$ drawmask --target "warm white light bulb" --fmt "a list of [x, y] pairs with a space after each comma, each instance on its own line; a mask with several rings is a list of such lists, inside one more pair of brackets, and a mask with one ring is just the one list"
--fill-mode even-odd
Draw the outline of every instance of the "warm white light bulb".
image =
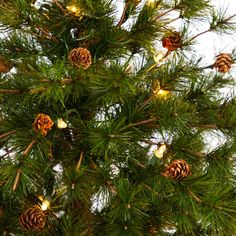
[[57, 121], [57, 127], [60, 129], [67, 128], [67, 123], [63, 120], [61, 119], [63, 118], [59, 118]]
[[167, 96], [169, 93], [169, 91], [160, 89], [157, 93], [156, 95], [163, 97]]
[[50, 207], [50, 202], [48, 200], [44, 200], [42, 203], [41, 208], [44, 212], [45, 211]]
[[66, 7], [68, 11], [72, 13], [76, 16], [80, 16], [81, 15], [81, 11], [80, 8], [75, 5], [69, 5]]
[[152, 4], [156, 3], [155, 2], [155, 0], [147, 0], [147, 5], [152, 6]]
[[72, 12], [76, 13], [78, 9], [76, 6], [72, 6], [71, 8], [71, 12]]
[[158, 149], [154, 151], [154, 153], [157, 158], [163, 158], [163, 156], [166, 150], [167, 149], [165, 144], [162, 144]]

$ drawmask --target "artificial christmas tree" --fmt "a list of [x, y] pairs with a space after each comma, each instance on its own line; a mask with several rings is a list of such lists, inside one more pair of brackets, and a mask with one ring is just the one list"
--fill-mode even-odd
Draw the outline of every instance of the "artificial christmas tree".
[[[122, 1], [122, 9], [117, 10], [117, 0], [0, 0], [0, 98], [1, 106], [0, 129], [0, 235], [75, 236], [144, 236], [148, 235], [169, 236], [236, 236], [235, 154], [236, 150], [236, 105], [234, 93], [226, 96], [221, 95], [222, 88], [230, 89], [235, 85], [233, 65], [236, 58], [235, 49], [217, 53], [216, 61], [212, 63], [194, 48], [199, 37], [206, 33], [236, 33], [233, 16], [224, 11], [217, 11], [208, 0], [150, 0], [144, 1], [128, 0]], [[215, 136], [224, 140], [209, 149]], [[195, 29], [200, 20], [206, 28], [201, 31]]]

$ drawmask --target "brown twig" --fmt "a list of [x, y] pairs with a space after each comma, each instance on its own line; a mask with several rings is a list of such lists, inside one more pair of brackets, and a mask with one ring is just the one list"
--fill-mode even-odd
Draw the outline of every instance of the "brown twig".
[[[75, 80], [72, 79], [67, 78], [63, 79], [59, 81], [62, 85], [65, 84], [70, 84]], [[44, 79], [39, 81], [41, 82], [39, 83], [50, 83], [54, 81], [48, 79]]]
[[146, 168], [144, 165], [137, 161], [138, 162], [134, 162], [135, 164], [136, 165], [142, 168]]
[[192, 125], [191, 127], [196, 128], [211, 129], [216, 129], [217, 128], [216, 124], [200, 124], [196, 125]]
[[[211, 28], [209, 29], [204, 31], [199, 33], [199, 34], [196, 35], [192, 37], [189, 41], [190, 42], [199, 36], [203, 35], [204, 34], [211, 31], [212, 29]], [[233, 15], [225, 19], [222, 20], [225, 22], [226, 22], [230, 20], [231, 19], [236, 16], [236, 14]]]
[[21, 174], [21, 170], [19, 167], [16, 172], [16, 175], [13, 186], [12, 187], [13, 192], [15, 192], [19, 183]]
[[156, 121], [160, 118], [156, 117], [154, 118], [153, 118], [146, 120], [135, 123], [131, 123], [121, 129], [122, 130], [129, 128], [130, 128], [141, 125], [153, 122], [154, 121]]
[[[40, 31], [41, 31], [43, 35], [41, 36], [46, 36], [47, 39], [57, 42], [59, 42], [59, 40], [54, 36], [50, 35], [50, 33], [38, 26], [36, 28]], [[36, 36], [40, 36], [42, 35], [38, 35]]]
[[0, 94], [19, 94], [22, 92], [19, 90], [5, 89], [0, 89]]
[[189, 41], [190, 42], [194, 40], [196, 38], [206, 33], [211, 31], [211, 29], [207, 29], [209, 30], [206, 30], [197, 34], [198, 35], [193, 36]]
[[174, 10], [176, 9], [173, 8], [171, 9], [170, 9], [155, 17], [155, 20], [157, 20], [169, 13]]
[[224, 21], [228, 21], [234, 17], [236, 16], [236, 14], [233, 15], [225, 19], [224, 20]]
[[203, 203], [203, 201], [191, 191], [190, 190], [188, 191], [190, 196], [197, 202], [199, 203]]
[[0, 139], [3, 138], [7, 137], [7, 136], [12, 134], [17, 132], [15, 131], [17, 130], [13, 130], [13, 131], [8, 132], [1, 135], [0, 134]]
[[27, 147], [25, 150], [22, 155], [24, 157], [28, 155], [33, 146], [36, 142], [36, 141], [35, 137]]
[[80, 154], [80, 157], [78, 162], [77, 163], [76, 167], [76, 171], [79, 172], [80, 168], [83, 158], [83, 152], [84, 154], [83, 150]]
[[148, 190], [151, 192], [155, 193], [155, 195], [159, 195], [159, 193], [151, 188], [151, 187], [146, 184], [143, 183], [142, 185]]
[[190, 155], [201, 159], [201, 158], [205, 158], [206, 156], [206, 154], [198, 152], [195, 152], [191, 150], [186, 148], [183, 148], [180, 150]]
[[118, 23], [117, 22], [117, 27], [121, 27], [121, 26], [123, 23], [127, 9], [128, 9], [128, 5], [130, 4], [126, 3], [124, 8], [120, 19]]
[[64, 14], [66, 13], [64, 9], [61, 5], [57, 0], [53, 0], [53, 1], [60, 9]]

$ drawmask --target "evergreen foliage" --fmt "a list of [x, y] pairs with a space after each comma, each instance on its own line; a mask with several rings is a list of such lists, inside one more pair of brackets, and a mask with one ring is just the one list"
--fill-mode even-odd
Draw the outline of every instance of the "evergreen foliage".
[[[220, 73], [214, 64], [204, 65], [200, 56], [193, 50], [197, 37], [209, 32], [223, 35], [235, 32], [234, 15], [230, 15], [224, 10], [217, 11], [208, 0], [167, 0], [145, 1], [125, 0], [121, 17], [117, 19], [116, 0], [0, 0], [0, 152], [0, 235], [17, 235], [120, 236], [172, 235], [179, 236], [236, 236], [236, 199], [235, 176], [236, 130], [235, 95], [221, 96], [221, 89], [236, 85], [232, 72]], [[44, 198], [52, 203], [46, 211], [46, 223], [44, 229], [40, 231], [22, 229], [19, 223], [19, 216], [28, 209], [41, 205]], [[180, 181], [166, 177], [163, 173], [172, 161], [177, 159], [186, 161], [190, 166], [191, 174]], [[74, 66], [68, 59], [71, 49], [83, 47], [91, 52], [93, 64], [87, 69]], [[174, 51], [162, 47], [162, 38], [176, 31], [180, 33], [183, 42]], [[35, 120], [38, 114], [47, 114], [55, 124], [44, 134], [35, 128]], [[213, 149], [207, 150], [207, 138], [213, 136], [224, 137], [224, 142]], [[194, 35], [191, 31], [191, 26], [202, 21], [206, 26], [205, 30]], [[161, 144], [166, 144], [166, 151], [158, 158], [153, 150], [160, 148]], [[67, 126], [61, 129], [58, 118], [65, 120]], [[236, 61], [236, 50], [227, 53]], [[176, 20], [182, 23], [180, 28], [174, 27]]]

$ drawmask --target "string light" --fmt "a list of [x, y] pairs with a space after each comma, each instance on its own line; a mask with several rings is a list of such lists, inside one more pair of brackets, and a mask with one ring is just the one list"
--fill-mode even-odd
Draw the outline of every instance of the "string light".
[[158, 158], [163, 158], [163, 156], [167, 149], [165, 144], [162, 144], [159, 148], [154, 151], [155, 156]]
[[42, 211], [46, 211], [50, 206], [50, 202], [48, 200], [44, 200], [41, 205], [41, 207]]
[[67, 128], [67, 124], [62, 118], [58, 118], [57, 122], [57, 126], [60, 130], [61, 129]]
[[76, 16], [80, 17], [81, 20], [83, 14], [82, 13], [80, 8], [79, 7], [79, 6], [72, 2], [72, 3], [66, 6], [66, 9], [71, 13]]
[[147, 5], [149, 6], [153, 6], [155, 2], [155, 0], [147, 0]]
[[38, 196], [38, 198], [41, 202], [42, 200], [42, 204], [39, 204], [39, 206], [40, 206], [42, 211], [46, 211], [49, 207], [50, 209], [50, 202], [47, 200], [46, 200], [44, 196]]
[[159, 98], [166, 99], [170, 92], [171, 91], [160, 89], [159, 90], [157, 89], [152, 92], [154, 93], [156, 98]]

